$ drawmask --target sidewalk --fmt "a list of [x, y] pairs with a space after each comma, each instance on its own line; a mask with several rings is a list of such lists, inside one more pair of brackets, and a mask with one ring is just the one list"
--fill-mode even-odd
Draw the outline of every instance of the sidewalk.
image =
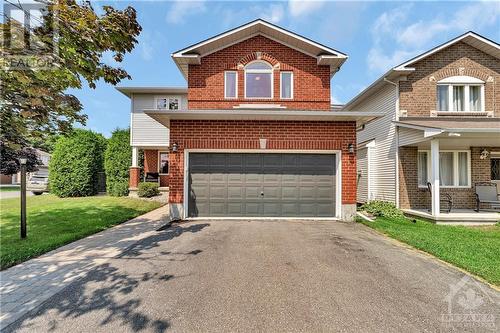
[[112, 228], [61, 247], [34, 259], [25, 262], [4, 271], [0, 272], [0, 330], [13, 322], [29, 311], [33, 309], [77, 279], [83, 276], [95, 267], [118, 255], [131, 245], [155, 233], [155, 230], [167, 222], [168, 212], [168, 204], [155, 210]]

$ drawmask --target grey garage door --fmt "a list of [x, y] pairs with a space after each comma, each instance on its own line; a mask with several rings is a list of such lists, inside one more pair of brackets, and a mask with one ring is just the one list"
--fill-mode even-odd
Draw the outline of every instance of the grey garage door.
[[230, 153], [189, 153], [189, 161], [188, 187], [189, 185], [188, 217], [335, 217], [335, 211], [336, 155], [326, 154]]

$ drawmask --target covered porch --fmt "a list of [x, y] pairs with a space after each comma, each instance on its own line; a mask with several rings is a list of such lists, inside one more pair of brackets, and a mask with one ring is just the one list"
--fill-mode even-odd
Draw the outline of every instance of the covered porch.
[[485, 184], [496, 185], [496, 197], [492, 199], [498, 201], [500, 192], [500, 121], [488, 118], [485, 122], [474, 119], [428, 119], [396, 121], [399, 133], [399, 206], [406, 214], [429, 219], [437, 223], [464, 224], [495, 223], [500, 221], [500, 205], [480, 202], [479, 209], [477, 213], [477, 191]]
[[151, 182], [158, 183], [159, 189], [161, 196], [161, 201], [168, 202], [169, 180], [169, 146], [132, 146], [132, 163], [130, 167], [129, 178], [129, 190], [130, 196], [137, 196], [138, 185], [142, 182]]

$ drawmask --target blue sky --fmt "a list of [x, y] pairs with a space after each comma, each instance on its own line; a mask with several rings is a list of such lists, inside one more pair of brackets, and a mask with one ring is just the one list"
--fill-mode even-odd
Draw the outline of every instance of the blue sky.
[[[131, 5], [138, 11], [138, 19], [143, 28], [138, 44], [122, 63], [116, 64], [108, 53], [103, 59], [105, 63], [125, 68], [133, 79], [120, 82], [120, 86], [186, 86], [186, 82], [171, 59], [170, 54], [177, 50], [257, 18], [262, 18], [317, 41], [349, 55], [349, 59], [332, 79], [331, 90], [333, 103], [346, 103], [388, 69], [428, 49], [470, 30], [496, 41], [500, 42], [500, 5], [496, 2], [398, 2], [390, 1], [378, 2], [288, 1], [270, 2], [258, 1], [220, 2], [206, 1], [92, 1], [94, 8], [107, 3], [118, 9]], [[71, 90], [80, 100], [88, 117], [87, 127], [108, 136], [114, 128], [129, 126], [130, 101], [126, 97], [105, 83], [99, 83], [96, 89]]]

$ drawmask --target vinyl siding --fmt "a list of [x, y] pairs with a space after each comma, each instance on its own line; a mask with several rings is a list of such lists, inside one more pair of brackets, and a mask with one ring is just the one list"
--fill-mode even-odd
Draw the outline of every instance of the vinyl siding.
[[426, 138], [424, 138], [424, 131], [420, 130], [401, 127], [399, 129], [399, 135], [398, 142], [399, 146], [406, 146], [410, 145], [426, 140]]
[[[396, 88], [392, 85], [388, 84], [359, 104], [353, 106], [352, 109], [358, 111], [372, 111], [384, 113], [385, 116], [365, 125], [365, 128], [357, 133], [357, 144], [371, 140], [375, 140], [375, 147], [371, 148], [370, 157], [370, 178], [371, 182], [370, 187], [370, 200], [382, 200], [396, 203], [396, 195], [395, 191], [396, 185], [396, 131], [395, 126], [392, 122], [396, 119], [396, 110], [397, 95]], [[358, 159], [358, 163], [362, 164], [366, 162]]]
[[[131, 125], [131, 146], [145, 147], [168, 146], [169, 144], [169, 129], [164, 126], [155, 120], [146, 115], [143, 110], [155, 108], [155, 100], [160, 95], [148, 94], [134, 94], [132, 98]], [[187, 102], [186, 96], [178, 95], [171, 95], [182, 98], [180, 108], [186, 108]]]
[[367, 202], [368, 196], [368, 163], [369, 165], [368, 158], [368, 148], [362, 148], [357, 151], [357, 202], [362, 203]]

